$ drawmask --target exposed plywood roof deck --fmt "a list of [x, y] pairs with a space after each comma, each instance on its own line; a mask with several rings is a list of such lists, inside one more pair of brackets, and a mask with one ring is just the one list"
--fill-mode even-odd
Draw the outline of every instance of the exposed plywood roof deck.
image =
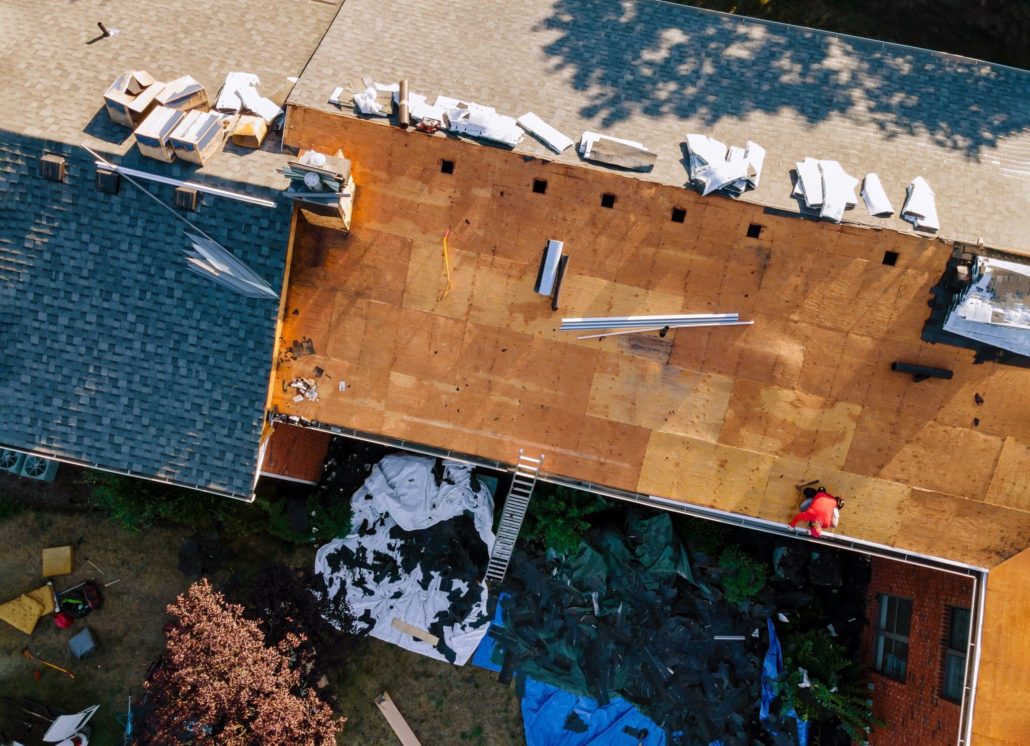
[[[283, 338], [311, 337], [318, 354], [280, 365], [273, 405], [303, 417], [510, 462], [520, 447], [545, 452], [547, 472], [779, 521], [790, 519], [795, 503], [794, 483], [818, 477], [850, 500], [841, 531], [857, 538], [987, 566], [1024, 548], [1030, 539], [1030, 497], [1024, 475], [1030, 467], [1030, 407], [1025, 370], [973, 363], [973, 352], [919, 341], [931, 290], [953, 250], [941, 241], [764, 215], [761, 208], [609, 173], [535, 160], [495, 149], [297, 108], [290, 113], [286, 140], [295, 146], [346, 150], [359, 188], [351, 236], [298, 220]], [[562, 316], [615, 315], [736, 310], [755, 326], [579, 341], [574, 333], [556, 331]], [[542, 249], [548, 238], [562, 239], [571, 258], [558, 313], [533, 288]], [[319, 365], [331, 376], [316, 402], [294, 403], [281, 385]], [[953, 369], [954, 379], [921, 381], [889, 371], [893, 359]], [[448, 228], [453, 290], [447, 294], [441, 240]], [[617, 195], [613, 210], [599, 206], [604, 192]], [[672, 207], [687, 209], [685, 223], [670, 220]], [[533, 179], [547, 179], [546, 194], [532, 193]], [[440, 174], [440, 159], [454, 160], [454, 174]], [[899, 254], [895, 267], [881, 263], [887, 250]], [[763, 226], [758, 239], [746, 237], [751, 223]]]

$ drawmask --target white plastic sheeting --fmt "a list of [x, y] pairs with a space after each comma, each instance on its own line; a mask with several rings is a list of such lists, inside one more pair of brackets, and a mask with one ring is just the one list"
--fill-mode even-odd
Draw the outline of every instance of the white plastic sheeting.
[[923, 177], [916, 177], [907, 188], [906, 200], [901, 213], [901, 217], [912, 224], [917, 229], [936, 231], [940, 228], [938, 215], [935, 204], [935, 194]]
[[890, 216], [893, 212], [893, 208], [879, 178], [876, 173], [870, 173], [865, 176], [861, 195], [869, 213], [873, 216]]
[[803, 199], [807, 208], [819, 210], [820, 217], [835, 222], [841, 222], [845, 209], [856, 206], [855, 188], [859, 185], [859, 180], [847, 174], [838, 162], [833, 160], [823, 160], [807, 157], [802, 161], [795, 164], [798, 178], [793, 191], [793, 196]]
[[[395, 617], [419, 629], [427, 630], [439, 614], [449, 608], [448, 594], [441, 590], [442, 576], [434, 568], [418, 566], [411, 574], [398, 573], [384, 580], [376, 581], [371, 570], [345, 566], [333, 571], [328, 558], [343, 545], [353, 551], [377, 552], [399, 560], [401, 540], [390, 537], [390, 530], [396, 525], [408, 532], [420, 530], [471, 511], [478, 534], [491, 552], [495, 539], [492, 529], [494, 499], [482, 483], [475, 492], [471, 485], [471, 465], [445, 461], [444, 478], [438, 486], [432, 471], [436, 459], [396, 453], [381, 460], [352, 499], [353, 525], [372, 527], [364, 536], [354, 533], [321, 546], [316, 555], [315, 571], [323, 576], [329, 597], [344, 592], [355, 617], [360, 618], [368, 609], [374, 622], [368, 634], [414, 652], [441, 660], [448, 660], [436, 647], [400, 631], [392, 624]], [[481, 580], [481, 597], [463, 623], [443, 628], [443, 641], [455, 654], [455, 665], [462, 665], [470, 658], [487, 630], [487, 585]], [[427, 591], [421, 587], [423, 578], [430, 577]]]
[[241, 108], [242, 100], [239, 91], [245, 88], [256, 88], [260, 81], [257, 75], [245, 72], [231, 72], [227, 75], [215, 105], [216, 110], [226, 113], [236, 113]]
[[749, 188], [753, 189], [758, 187], [766, 153], [765, 149], [752, 141], [747, 141], [745, 147], [732, 146], [728, 147], [720, 141], [706, 135], [688, 134], [687, 141], [689, 178], [693, 182], [700, 184], [704, 197], [719, 190], [737, 197]]
[[514, 117], [500, 114], [492, 107], [458, 100], [443, 96], [437, 98], [436, 106], [445, 109], [447, 127], [453, 131], [515, 147], [525, 135]]

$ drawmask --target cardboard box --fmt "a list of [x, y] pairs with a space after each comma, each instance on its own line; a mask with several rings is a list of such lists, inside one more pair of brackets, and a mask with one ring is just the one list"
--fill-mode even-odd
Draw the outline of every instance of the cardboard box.
[[165, 84], [161, 91], [156, 95], [156, 101], [158, 105], [177, 110], [185, 113], [197, 109], [209, 109], [209, 101], [206, 90], [203, 85], [190, 76], [183, 76]]
[[69, 545], [67, 546], [45, 548], [42, 552], [42, 573], [44, 577], [48, 577], [71, 574], [73, 570], [73, 547]]
[[169, 141], [176, 156], [185, 160], [202, 165], [220, 150], [224, 140], [223, 135], [222, 116], [217, 113], [194, 110], [187, 113], [169, 136]]
[[142, 155], [169, 163], [174, 160], [175, 156], [170, 140], [171, 133], [186, 116], [180, 111], [158, 105], [134, 131], [135, 139]]
[[267, 135], [267, 125], [264, 119], [258, 116], [241, 115], [232, 134], [233, 143], [241, 147], [258, 149]]
[[156, 104], [156, 97], [163, 89], [165, 84], [156, 80], [144, 70], [136, 70], [124, 73], [115, 80], [107, 90], [104, 97], [106, 111], [113, 122], [133, 128], [137, 127], [146, 117]]

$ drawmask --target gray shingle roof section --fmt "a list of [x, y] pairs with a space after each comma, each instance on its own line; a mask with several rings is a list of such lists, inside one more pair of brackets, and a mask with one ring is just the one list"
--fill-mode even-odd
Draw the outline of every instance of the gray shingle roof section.
[[[189, 3], [159, 14], [151, 4], [114, 0], [99, 8], [85, 4], [41, 5], [30, 0], [11, 0], [0, 5], [0, 219], [0, 323], [6, 336], [0, 360], [0, 443], [237, 496], [250, 496], [257, 469], [258, 446], [272, 363], [277, 302], [245, 298], [185, 269], [186, 225], [124, 180], [119, 195], [107, 195], [95, 189], [93, 159], [77, 145], [85, 143], [114, 161], [146, 171], [273, 199], [286, 182], [274, 170], [288, 159], [275, 151], [223, 152], [202, 169], [179, 163], [168, 165], [137, 156], [129, 130], [110, 123], [102, 108], [103, 93], [112, 80], [127, 69], [146, 69], [163, 81], [188, 73], [206, 85], [212, 99], [229, 70], [252, 71], [262, 77], [261, 93], [283, 101], [336, 11], [335, 5], [254, 0]], [[188, 217], [280, 291], [283, 279], [290, 220], [289, 204], [273, 209], [202, 195], [200, 210]], [[67, 155], [69, 176], [63, 185], [39, 177], [38, 159], [44, 151]], [[98, 19], [120, 33], [91, 44]], [[173, 187], [150, 184], [147, 189], [171, 206]]]
[[[838, 160], [852, 176], [878, 172], [897, 212], [901, 209], [906, 185], [919, 174], [936, 190], [942, 237], [1030, 254], [1030, 73], [963, 58], [645, 0], [532, 0], [515, 3], [485, 3], [478, 0], [402, 0], [348, 0], [292, 93], [290, 103], [333, 111], [327, 100], [334, 87], [368, 76], [385, 83], [408, 77], [412, 90], [432, 98], [442, 93], [492, 106], [515, 117], [531, 110], [575, 140], [586, 129], [642, 142], [660, 154], [656, 169], [642, 178], [680, 186], [687, 180], [682, 145], [688, 132], [706, 133], [736, 146], [751, 138], [769, 150], [760, 187], [744, 197], [756, 203], [797, 212], [789, 173], [804, 156]], [[862, 204], [845, 214], [848, 221], [905, 231], [911, 227], [899, 218], [871, 218]], [[527, 154], [572, 163], [580, 160], [571, 148], [559, 158], [529, 136], [516, 150]]]

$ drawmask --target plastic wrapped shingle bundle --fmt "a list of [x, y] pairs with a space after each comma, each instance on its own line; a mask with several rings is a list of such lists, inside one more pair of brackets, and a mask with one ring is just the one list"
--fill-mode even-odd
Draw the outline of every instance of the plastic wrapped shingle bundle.
[[916, 177], [907, 188], [905, 204], [902, 209], [901, 216], [904, 220], [911, 222], [914, 227], [919, 230], [936, 231], [940, 228], [938, 215], [935, 204], [935, 194], [923, 177]]
[[766, 152], [759, 144], [747, 140], [745, 147], [729, 146], [709, 136], [688, 133], [687, 140], [689, 181], [698, 186], [704, 196], [718, 191], [731, 196], [739, 196], [748, 189], [757, 188]]
[[855, 188], [859, 185], [859, 180], [847, 174], [838, 162], [833, 160], [823, 160], [807, 157], [801, 162], [796, 162], [797, 178], [792, 194], [804, 201], [806, 207], [813, 210], [818, 209], [820, 217], [839, 223], [842, 219], [845, 210], [856, 205]]

